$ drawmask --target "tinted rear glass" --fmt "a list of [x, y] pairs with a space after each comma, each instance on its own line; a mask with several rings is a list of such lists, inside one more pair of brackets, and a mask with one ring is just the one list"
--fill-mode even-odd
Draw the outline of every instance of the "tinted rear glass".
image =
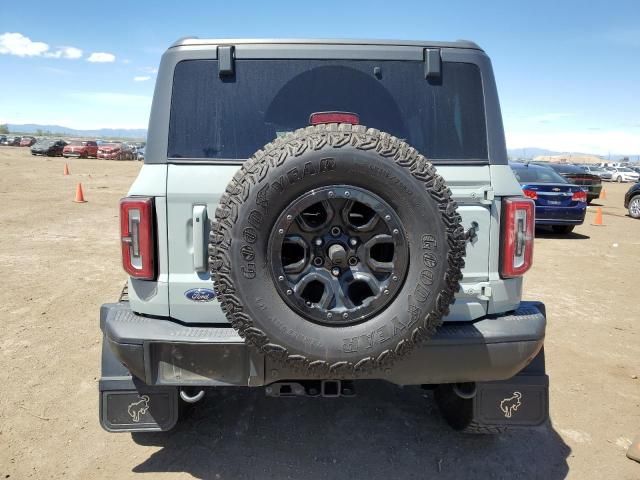
[[235, 76], [219, 78], [216, 60], [191, 60], [178, 63], [174, 73], [168, 148], [168, 158], [245, 159], [279, 135], [308, 125], [310, 113], [326, 111], [341, 111], [358, 113], [361, 124], [382, 130], [406, 140], [429, 159], [487, 159], [486, 131], [481, 76], [476, 65], [463, 63], [443, 63], [441, 83], [433, 84], [424, 79], [424, 63], [403, 61], [285, 60], [235, 60]]
[[541, 167], [531, 166], [529, 167], [512, 167], [512, 168], [517, 179], [520, 183], [568, 183], [564, 178], [549, 167]]

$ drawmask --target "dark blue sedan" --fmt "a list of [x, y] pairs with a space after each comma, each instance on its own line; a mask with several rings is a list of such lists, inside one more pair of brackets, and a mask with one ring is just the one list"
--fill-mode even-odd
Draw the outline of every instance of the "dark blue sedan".
[[571, 232], [575, 225], [581, 225], [584, 221], [587, 205], [587, 192], [579, 186], [570, 183], [549, 167], [524, 163], [510, 163], [511, 167], [523, 190], [525, 196], [535, 201], [535, 217], [536, 225], [549, 225], [555, 233], [567, 234]]

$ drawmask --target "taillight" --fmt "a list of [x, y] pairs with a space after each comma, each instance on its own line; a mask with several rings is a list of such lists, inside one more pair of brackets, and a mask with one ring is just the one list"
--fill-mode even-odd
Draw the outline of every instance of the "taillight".
[[524, 190], [523, 191], [525, 197], [526, 197], [534, 200], [538, 198], [537, 192], [532, 190], [528, 190], [526, 189]]
[[153, 198], [129, 197], [120, 200], [120, 217], [123, 269], [131, 276], [139, 279], [150, 280], [155, 279], [155, 247], [153, 213]]
[[348, 123], [354, 125], [359, 125], [359, 116], [354, 113], [333, 111], [331, 112], [316, 112], [311, 114], [309, 118], [309, 124], [312, 125], [332, 123]]
[[583, 190], [579, 190], [581, 191], [574, 192], [572, 196], [572, 201], [581, 202], [587, 202], [587, 193]]
[[502, 244], [501, 277], [507, 278], [522, 276], [532, 265], [533, 255], [533, 246], [535, 231], [535, 204], [531, 199], [515, 198], [503, 199], [502, 234]]

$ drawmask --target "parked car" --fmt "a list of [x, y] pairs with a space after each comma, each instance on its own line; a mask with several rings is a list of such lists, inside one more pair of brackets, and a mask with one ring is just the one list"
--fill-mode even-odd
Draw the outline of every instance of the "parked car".
[[629, 215], [633, 218], [640, 219], [640, 182], [632, 185], [625, 195], [624, 202], [624, 207], [628, 209]]
[[42, 139], [36, 142], [31, 148], [31, 154], [34, 155], [58, 156], [62, 156], [64, 147], [67, 143], [63, 140]]
[[629, 166], [629, 168], [633, 170], [635, 172], [639, 174], [640, 174], [640, 166], [632, 165], [634, 166]]
[[73, 157], [86, 158], [92, 157], [97, 158], [98, 150], [98, 146], [96, 141], [72, 140], [64, 147], [63, 154], [65, 158]]
[[36, 142], [36, 138], [32, 136], [25, 136], [21, 138], [19, 146], [24, 147], [29, 147], [35, 144]]
[[[486, 53], [471, 42], [277, 41], [184, 39], [163, 55], [150, 122], [150, 153], [126, 197], [119, 202], [122, 264], [129, 278], [127, 295], [100, 308], [103, 348], [98, 402], [102, 427], [111, 432], [167, 431], [177, 423], [180, 402], [197, 402], [209, 391], [228, 387], [263, 388], [267, 396], [352, 396], [356, 379], [377, 379], [401, 385], [430, 385], [444, 418], [458, 431], [495, 434], [506, 428], [540, 425], [548, 420], [548, 384], [544, 361], [545, 309], [543, 303], [522, 301], [522, 277], [532, 264], [535, 202], [524, 197], [504, 156], [504, 134], [491, 64]], [[428, 159], [455, 160], [455, 166], [436, 169]]]
[[98, 147], [97, 154], [97, 158], [101, 159], [120, 160], [125, 160], [128, 154], [126, 152], [122, 142], [110, 142], [108, 143], [104, 143]]
[[566, 234], [570, 233], [576, 225], [582, 224], [585, 218], [587, 202], [587, 193], [582, 187], [570, 183], [553, 169], [548, 167], [529, 163], [510, 163], [511, 167], [523, 190], [524, 195], [535, 201], [535, 218], [536, 226], [550, 226], [555, 233]]
[[137, 160], [139, 161], [143, 161], [145, 157], [145, 146], [142, 146], [137, 149]]
[[122, 145], [123, 149], [123, 160], [133, 160], [137, 158], [136, 148], [135, 144], [128, 143], [123, 141]]
[[588, 173], [599, 176], [602, 180], [609, 181], [612, 179], [612, 175], [609, 171], [604, 168], [598, 166], [592, 165], [581, 164], [576, 166], [578, 166]]
[[7, 146], [18, 146], [20, 145], [21, 137], [19, 136], [8, 136], [2, 141], [2, 145]]
[[640, 174], [630, 168], [626, 167], [609, 167], [607, 171], [610, 171], [612, 175], [612, 181], [615, 181], [619, 183], [626, 182], [637, 182], [640, 178]]
[[571, 164], [547, 162], [531, 162], [539, 165], [551, 168], [571, 183], [583, 187], [587, 192], [587, 203], [591, 203], [594, 199], [599, 198], [602, 187], [602, 180], [599, 175], [588, 173], [581, 168]]
[[6, 141], [7, 137], [6, 135], [0, 135], [0, 145], [4, 145]]

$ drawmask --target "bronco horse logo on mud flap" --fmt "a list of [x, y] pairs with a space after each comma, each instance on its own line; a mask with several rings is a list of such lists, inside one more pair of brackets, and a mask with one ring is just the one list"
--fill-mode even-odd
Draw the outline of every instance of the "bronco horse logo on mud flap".
[[515, 391], [512, 396], [504, 399], [500, 402], [500, 408], [506, 418], [511, 418], [512, 414], [521, 406], [521, 400], [522, 396], [521, 392]]
[[129, 404], [127, 410], [132, 419], [136, 423], [140, 421], [140, 416], [146, 414], [149, 408], [149, 396], [145, 395], [142, 395], [139, 401]]

